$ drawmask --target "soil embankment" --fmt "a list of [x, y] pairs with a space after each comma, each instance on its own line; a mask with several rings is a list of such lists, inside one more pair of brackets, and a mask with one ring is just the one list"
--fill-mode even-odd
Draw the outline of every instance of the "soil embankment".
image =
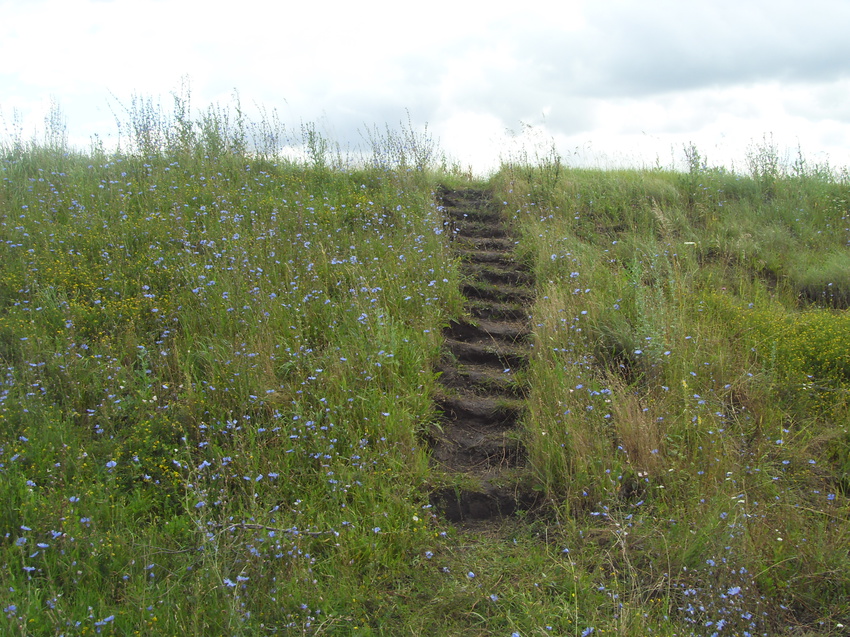
[[467, 315], [463, 320], [452, 322], [446, 329], [444, 351], [439, 368], [443, 390], [435, 399], [443, 417], [432, 433], [432, 462], [449, 486], [438, 488], [432, 495], [432, 502], [439, 513], [452, 522], [466, 524], [497, 521], [534, 505], [534, 492], [524, 485], [526, 455], [519, 426], [524, 410], [525, 387], [520, 379], [522, 368], [527, 364], [530, 347], [528, 313], [533, 297], [533, 280], [530, 271], [516, 260], [514, 254], [515, 240], [511, 237], [509, 225], [487, 191], [440, 189], [438, 199], [453, 227], [453, 247], [462, 264]]

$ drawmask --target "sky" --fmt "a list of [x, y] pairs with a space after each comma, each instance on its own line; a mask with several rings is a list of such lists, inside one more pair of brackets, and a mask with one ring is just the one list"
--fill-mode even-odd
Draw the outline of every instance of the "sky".
[[483, 175], [495, 168], [501, 160], [555, 150], [572, 165], [684, 167], [684, 146], [693, 144], [709, 164], [745, 171], [747, 154], [769, 143], [790, 164], [800, 151], [808, 162], [850, 168], [850, 3], [846, 0], [599, 0], [431, 1], [424, 3], [372, 0], [342, 2], [273, 0], [0, 0], [0, 140], [9, 138], [18, 121], [26, 138], [38, 138], [52, 103], [59, 106], [72, 144], [86, 150], [94, 134], [107, 143], [118, 138], [117, 123], [135, 96], [154, 101], [170, 112], [174, 94], [189, 86], [193, 109], [233, 105], [234, 93], [251, 119], [273, 112], [292, 130], [307, 122], [345, 148], [364, 144], [364, 131], [409, 123], [420, 133], [427, 127], [450, 159]]

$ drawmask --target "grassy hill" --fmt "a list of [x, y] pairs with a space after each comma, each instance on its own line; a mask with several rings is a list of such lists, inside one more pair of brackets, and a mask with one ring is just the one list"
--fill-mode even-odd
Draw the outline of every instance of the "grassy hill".
[[[850, 187], [846, 177], [801, 162], [785, 171], [766, 147], [754, 156], [748, 176], [705, 166], [691, 148], [691, 171], [567, 169], [554, 155], [533, 163], [509, 161], [484, 184], [438, 163], [431, 142], [408, 131], [374, 133], [366, 159], [347, 160], [308, 126], [303, 157], [246, 151], [246, 130], [213, 113], [197, 123], [183, 118], [157, 128], [138, 126], [125, 150], [76, 152], [57, 144], [5, 145], [0, 162], [0, 531], [2, 633], [23, 635], [148, 634], [744, 635], [749, 634], [844, 635], [850, 625], [850, 444], [848, 404], [850, 385]], [[479, 530], [450, 523], [430, 501], [439, 479], [429, 461], [428, 432], [440, 422], [435, 403], [444, 327], [464, 315], [463, 274], [451, 247], [452, 223], [437, 204], [437, 186], [488, 190], [517, 238], [516, 257], [533, 273], [532, 354], [521, 376], [527, 400], [518, 435], [528, 456], [522, 481], [539, 495], [536, 507]]]

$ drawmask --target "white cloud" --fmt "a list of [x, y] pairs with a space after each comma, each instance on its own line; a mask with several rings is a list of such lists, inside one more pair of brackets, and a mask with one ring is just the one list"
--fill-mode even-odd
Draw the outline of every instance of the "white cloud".
[[709, 148], [745, 145], [767, 132], [802, 145], [805, 152], [828, 153], [838, 163], [849, 164], [850, 110], [846, 96], [850, 87], [850, 40], [844, 35], [850, 20], [850, 4], [840, 0], [759, 0], [686, 3], [675, 0], [589, 0], [560, 3], [533, 0], [520, 4], [498, 0], [483, 8], [473, 3], [439, 0], [420, 6], [387, 1], [286, 3], [246, 0], [237, 4], [195, 0], [0, 0], [0, 109], [7, 119], [16, 108], [29, 128], [40, 123], [52, 95], [65, 110], [74, 139], [114, 133], [113, 110], [136, 94], [160, 98], [166, 110], [184, 75], [190, 77], [194, 107], [230, 100], [235, 89], [250, 114], [256, 104], [277, 109], [289, 125], [314, 120], [345, 144], [358, 142], [363, 127], [410, 119], [419, 126], [429, 122], [448, 150], [482, 165], [493, 163], [506, 129], [519, 129], [521, 120], [542, 126], [563, 148], [653, 161], [660, 147], [700, 141]]

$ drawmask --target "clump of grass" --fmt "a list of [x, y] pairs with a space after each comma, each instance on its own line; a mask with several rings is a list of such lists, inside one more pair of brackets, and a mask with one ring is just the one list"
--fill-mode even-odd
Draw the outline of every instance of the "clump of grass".
[[818, 255], [816, 259], [811, 257], [798, 260], [792, 266], [790, 275], [792, 284], [799, 297], [805, 301], [823, 307], [830, 307], [838, 309], [847, 309], [850, 305], [850, 258], [846, 251], [834, 251], [823, 255]]
[[[589, 554], [619, 574], [614, 586], [625, 608], [642, 608], [656, 629], [669, 621], [695, 634], [757, 634], [799, 625], [828, 634], [849, 615], [834, 568], [824, 559], [847, 533], [846, 455], [838, 450], [846, 436], [847, 404], [844, 316], [824, 308], [840, 306], [840, 267], [846, 236], [833, 230], [846, 221], [845, 184], [826, 174], [788, 176], [774, 164], [757, 164], [757, 179], [710, 168], [695, 154], [690, 173], [565, 170], [556, 183], [541, 175], [548, 197], [535, 199], [534, 172], [505, 170], [495, 181], [522, 234], [521, 251], [540, 275], [533, 315], [536, 340], [529, 375], [532, 388], [526, 422], [530, 460], [549, 497], [572, 522], [576, 538], [601, 538]], [[801, 311], [799, 297], [816, 288], [819, 301]], [[823, 293], [825, 287], [836, 288], [829, 301]]]

